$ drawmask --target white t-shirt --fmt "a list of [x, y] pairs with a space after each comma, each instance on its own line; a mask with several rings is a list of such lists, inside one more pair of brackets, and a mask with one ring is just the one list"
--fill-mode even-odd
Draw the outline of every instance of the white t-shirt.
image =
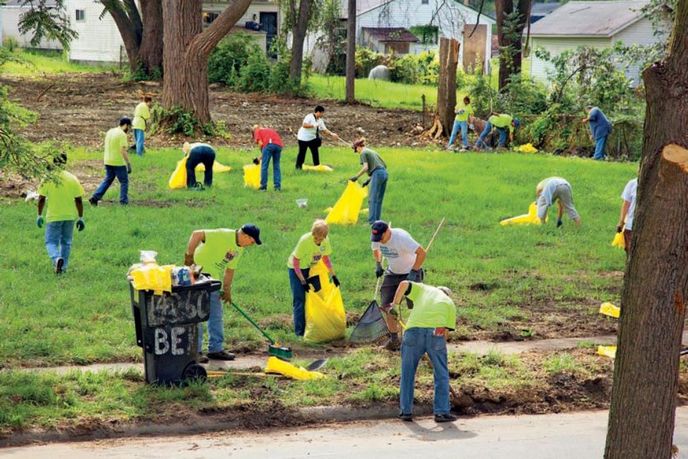
[[407, 231], [397, 228], [391, 228], [391, 238], [384, 244], [380, 242], [372, 242], [372, 249], [381, 251], [382, 255], [388, 260], [388, 271], [394, 274], [406, 274], [410, 272], [416, 260], [416, 251], [420, 246], [410, 235]]
[[632, 230], [636, 200], [637, 186], [637, 178], [629, 181], [626, 185], [621, 196], [624, 201], [630, 202], [626, 217], [625, 230]]
[[[313, 113], [309, 113], [311, 114], [306, 115], [303, 121], [302, 125], [298, 131], [297, 138], [301, 141], [310, 141], [316, 139], [316, 130], [322, 132], [326, 130], [326, 127], [323, 119], [322, 118], [317, 119]], [[307, 124], [315, 126], [311, 128], [307, 128], [303, 127], [303, 124]]]

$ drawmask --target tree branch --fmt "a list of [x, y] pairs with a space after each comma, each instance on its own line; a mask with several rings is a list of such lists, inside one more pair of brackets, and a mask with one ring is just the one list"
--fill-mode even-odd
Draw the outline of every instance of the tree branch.
[[250, 5], [252, 0], [232, 0], [225, 9], [212, 23], [205, 31], [195, 36], [189, 45], [189, 51], [200, 52], [206, 59], [215, 47], [230, 31], [235, 24], [244, 14]]

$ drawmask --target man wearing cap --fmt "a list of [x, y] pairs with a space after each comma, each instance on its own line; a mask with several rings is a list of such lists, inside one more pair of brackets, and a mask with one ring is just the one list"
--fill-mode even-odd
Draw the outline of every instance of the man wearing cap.
[[354, 142], [353, 147], [354, 151], [360, 155], [360, 163], [362, 167], [357, 174], [349, 179], [355, 183], [362, 174], [367, 173], [369, 178], [362, 186], [366, 186], [370, 183], [368, 202], [369, 212], [368, 219], [369, 225], [381, 218], [381, 210], [388, 179], [388, 175], [385, 162], [378, 153], [366, 147], [366, 142], [365, 138], [360, 138]]
[[[405, 280], [416, 282], [422, 282], [424, 275], [421, 268], [426, 256], [426, 250], [413, 239], [409, 233], [399, 228], [390, 228], [389, 223], [379, 220], [372, 224], [371, 231], [372, 250], [376, 265], [376, 278], [384, 276], [380, 290], [381, 300], [381, 307], [389, 332], [389, 338], [383, 348], [393, 351], [399, 350], [400, 344], [399, 335], [400, 329], [399, 320], [388, 312], [396, 291], [400, 283]], [[388, 260], [388, 266], [386, 272], [382, 266], [382, 256]]]
[[558, 205], [557, 224], [557, 228], [563, 225], [562, 218], [564, 209], [566, 209], [568, 216], [579, 226], [581, 222], [580, 217], [575, 208], [573, 202], [571, 185], [565, 179], [558, 177], [551, 177], [543, 180], [536, 185], [536, 191], [537, 215], [543, 225], [546, 221], [548, 208], [556, 201]]
[[119, 122], [119, 126], [111, 129], [106, 134], [104, 144], [104, 162], [106, 174], [104, 179], [89, 200], [91, 205], [96, 206], [116, 178], [120, 184], [120, 204], [124, 205], [128, 205], [128, 176], [131, 172], [131, 166], [127, 151], [128, 146], [127, 133], [131, 127], [132, 123], [128, 117], [122, 117]]
[[[188, 156], [186, 164], [187, 180], [187, 188], [192, 189], [198, 189], [202, 190], [204, 185], [206, 187], [211, 187], [213, 179], [213, 171], [216, 155], [215, 150], [209, 145], [205, 143], [193, 143], [185, 142], [182, 147], [184, 154]], [[203, 185], [196, 181], [195, 169], [200, 164], [204, 164], [204, 180]]]
[[251, 224], [246, 224], [237, 230], [224, 228], [209, 230], [197, 230], [193, 232], [189, 240], [185, 254], [185, 265], [189, 266], [195, 264], [201, 266], [203, 271], [208, 273], [214, 278], [222, 281], [222, 296], [219, 291], [212, 293], [210, 299], [210, 313], [208, 323], [209, 344], [207, 357], [202, 355], [203, 327], [199, 322], [198, 337], [199, 362], [204, 363], [209, 359], [224, 360], [232, 360], [236, 357], [231, 353], [224, 350], [224, 336], [222, 300], [228, 303], [232, 302], [231, 289], [235, 270], [244, 248], [254, 244], [261, 245], [259, 228]]
[[593, 159], [598, 160], [603, 160], [606, 155], [605, 151], [607, 139], [612, 130], [612, 126], [608, 119], [602, 111], [602, 110], [589, 104], [586, 108], [589, 112], [587, 117], [582, 119], [583, 123], [589, 123], [592, 136], [595, 142], [595, 150]]
[[484, 129], [476, 142], [476, 147], [483, 148], [487, 148], [488, 146], [485, 141], [485, 140], [495, 127], [499, 134], [499, 140], [498, 147], [502, 148], [506, 146], [507, 136], [509, 141], [513, 142], [515, 129], [520, 126], [520, 121], [508, 114], [503, 114], [493, 113], [488, 119]]
[[282, 140], [278, 133], [273, 129], [264, 127], [255, 124], [252, 128], [253, 139], [258, 145], [261, 151], [262, 156], [260, 161], [261, 167], [260, 184], [259, 191], [267, 191], [268, 173], [269, 166], [271, 159], [273, 162], [273, 186], [276, 191], [281, 191], [281, 176], [280, 161], [283, 144]]
[[451, 292], [447, 287], [436, 287], [416, 282], [402, 281], [395, 292], [391, 312], [396, 313], [401, 301], [405, 296], [411, 312], [405, 327], [401, 349], [400, 410], [399, 418], [405, 421], [412, 421], [415, 376], [419, 360], [427, 353], [432, 365], [435, 391], [433, 407], [435, 423], [452, 422], [457, 418], [450, 414], [450, 395], [446, 340], [448, 330], [454, 330], [456, 325], [456, 306], [449, 296]]

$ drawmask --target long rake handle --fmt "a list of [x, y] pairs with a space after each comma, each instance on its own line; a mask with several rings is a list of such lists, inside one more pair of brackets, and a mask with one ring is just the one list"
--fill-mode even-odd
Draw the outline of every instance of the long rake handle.
[[270, 342], [270, 344], [274, 345], [275, 341], [265, 332], [258, 326], [256, 322], [243, 311], [239, 306], [232, 302], [231, 305], [248, 321]]

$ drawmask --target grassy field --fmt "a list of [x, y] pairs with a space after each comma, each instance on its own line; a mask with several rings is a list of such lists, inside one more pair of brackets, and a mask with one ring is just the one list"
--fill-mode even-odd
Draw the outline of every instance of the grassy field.
[[[283, 156], [283, 192], [260, 193], [243, 187], [241, 168], [254, 154], [220, 148], [217, 159], [235, 169], [216, 176], [214, 189], [205, 192], [169, 191], [165, 183], [181, 153], [175, 150], [158, 150], [133, 159], [129, 208], [116, 205], [118, 186], [113, 186], [100, 207], [85, 209], [86, 231], [75, 234], [69, 274], [59, 277], [54, 276], [43, 243], [44, 231], [35, 227], [35, 204], [3, 198], [0, 237], [4, 251], [0, 266], [0, 359], [6, 367], [134, 360], [142, 358], [135, 344], [126, 271], [138, 258], [140, 249], [157, 250], [160, 263], [181, 263], [189, 233], [198, 228], [235, 227], [250, 221], [261, 226], [264, 246], [249, 248], [242, 259], [234, 282], [234, 299], [257, 316], [270, 332], [289, 344], [298, 344], [291, 333], [291, 300], [286, 265], [287, 257], [298, 239], [343, 192], [345, 179], [358, 169], [357, 159], [349, 149], [325, 149], [322, 159], [336, 168], [332, 174], [296, 173], [292, 167], [296, 151], [288, 147]], [[382, 216], [408, 231], [425, 245], [442, 217], [448, 218], [426, 261], [427, 282], [451, 286], [459, 308], [460, 326], [454, 336], [469, 338], [503, 330], [536, 338], [544, 334], [531, 324], [552, 321], [566, 325], [572, 317], [598, 321], [595, 310], [601, 301], [618, 301], [624, 253], [609, 246], [618, 216], [619, 192], [636, 171], [636, 165], [554, 157], [511, 154], [453, 154], [442, 151], [399, 149], [379, 149], [391, 170]], [[347, 311], [356, 314], [362, 312], [373, 295], [375, 279], [366, 223], [351, 226], [334, 226], [331, 230], [335, 266], [340, 278]], [[544, 227], [499, 227], [498, 220], [525, 212], [540, 178], [557, 174], [570, 179], [584, 226], [577, 228], [568, 220], [559, 231], [551, 224]], [[230, 311], [225, 312], [228, 347], [262, 348], [261, 338], [244, 320]], [[70, 168], [85, 179], [88, 195], [101, 177], [100, 151], [78, 151], [71, 154], [77, 164]], [[296, 198], [309, 198], [308, 209], [298, 209]]]
[[85, 73], [104, 72], [113, 70], [116, 67], [112, 65], [97, 66], [81, 64], [69, 61], [67, 57], [58, 53], [41, 51], [29, 50], [18, 48], [12, 53], [24, 62], [20, 63], [16, 62], [8, 62], [0, 67], [0, 73], [4, 75], [28, 77], [38, 77], [43, 74], [80, 73]]

